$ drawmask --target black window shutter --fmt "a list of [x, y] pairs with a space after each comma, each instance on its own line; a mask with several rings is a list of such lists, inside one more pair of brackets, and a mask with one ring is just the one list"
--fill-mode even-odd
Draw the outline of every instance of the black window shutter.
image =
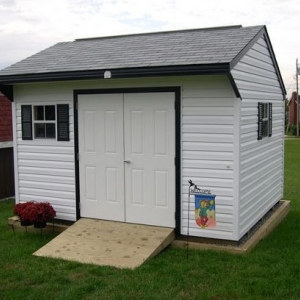
[[272, 103], [269, 103], [269, 137], [273, 136], [272, 135]]
[[57, 131], [58, 135], [57, 140], [60, 141], [68, 141], [70, 140], [69, 135], [69, 105], [67, 104], [58, 104], [57, 107]]
[[261, 140], [262, 138], [262, 126], [263, 122], [262, 124], [263, 112], [263, 103], [259, 102], [258, 105], [258, 140]]
[[22, 105], [21, 108], [21, 114], [22, 132], [22, 140], [31, 140], [33, 139], [32, 134], [32, 106], [30, 105]]

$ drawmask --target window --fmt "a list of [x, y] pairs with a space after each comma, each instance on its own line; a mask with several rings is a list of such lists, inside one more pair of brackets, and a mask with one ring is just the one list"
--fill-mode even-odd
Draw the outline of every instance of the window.
[[69, 104], [59, 104], [57, 105], [38, 105], [34, 106], [28, 105], [22, 105], [21, 108], [22, 130], [22, 140], [43, 139], [56, 139], [59, 141], [69, 141]]
[[268, 137], [272, 136], [272, 103], [260, 103], [262, 102], [258, 103], [258, 140], [260, 140], [266, 137]]
[[34, 138], [38, 139], [39, 138], [55, 139], [56, 137], [56, 110], [55, 105], [47, 105], [45, 106], [35, 106], [33, 107], [34, 117]]

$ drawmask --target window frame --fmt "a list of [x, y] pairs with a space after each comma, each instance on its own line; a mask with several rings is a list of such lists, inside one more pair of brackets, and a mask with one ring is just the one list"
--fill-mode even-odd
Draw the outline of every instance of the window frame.
[[272, 103], [268, 102], [259, 102], [258, 105], [258, 140], [261, 140], [265, 138], [273, 136], [272, 135]]
[[262, 103], [263, 107], [262, 124], [262, 138], [270, 136], [269, 135], [269, 121], [270, 123], [269, 114], [269, 103]]
[[[41, 105], [32, 105], [32, 123], [33, 129], [32, 127], [33, 135], [33, 139], [36, 140], [57, 140], [57, 105], [55, 104], [51, 105], [47, 104], [43, 104]], [[53, 106], [55, 110], [55, 119], [53, 120], [46, 120], [46, 106]], [[36, 134], [36, 124], [45, 124], [45, 127], [44, 132], [45, 136], [43, 137], [37, 137]], [[55, 126], [55, 131], [54, 129], [55, 135], [54, 137], [47, 137], [46, 124], [54, 124]], [[43, 115], [44, 119], [42, 120], [36, 120], [35, 118], [36, 114], [35, 113], [35, 108], [37, 107], [43, 107]]]

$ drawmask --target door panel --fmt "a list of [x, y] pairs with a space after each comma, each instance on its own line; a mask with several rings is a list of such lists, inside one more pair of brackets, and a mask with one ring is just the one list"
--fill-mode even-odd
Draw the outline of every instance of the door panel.
[[168, 205], [168, 201], [167, 201], [169, 197], [168, 192], [168, 172], [163, 170], [156, 170], [155, 173], [155, 206], [159, 207], [167, 207]]
[[168, 155], [168, 112], [166, 111], [155, 111], [155, 118], [154, 122], [155, 128], [155, 135], [154, 133], [155, 141], [155, 154], [158, 155]]
[[[132, 190], [131, 198], [126, 198], [127, 202], [131, 200], [132, 205], [139, 207], [139, 206], [144, 205], [145, 205], [144, 197], [145, 183], [145, 177], [144, 170], [140, 169], [132, 168], [131, 171], [131, 180], [126, 181], [131, 183], [131, 187], [126, 187], [126, 189]], [[128, 217], [126, 219], [128, 222]]]
[[85, 166], [85, 199], [89, 199], [89, 201], [96, 201], [97, 197], [96, 187], [97, 185], [97, 168], [94, 166]]
[[175, 227], [175, 167], [174, 163], [175, 153], [175, 132], [174, 93], [143, 93], [139, 94], [124, 94], [124, 123], [125, 159], [131, 162], [125, 164], [125, 174], [126, 222], [172, 227]]
[[[129, 130], [132, 137], [131, 142], [131, 149], [132, 153], [140, 155], [144, 154], [144, 124], [143, 122], [145, 117], [144, 116], [144, 112], [139, 110], [134, 110], [130, 112], [130, 115], [126, 116], [130, 118], [130, 128], [125, 125], [125, 130], [127, 131]], [[126, 143], [129, 142], [126, 139]]]
[[86, 217], [120, 221], [125, 221], [124, 200], [124, 170], [123, 119], [123, 95], [120, 94], [80, 95], [78, 101], [79, 142], [80, 195], [81, 209], [81, 216]]

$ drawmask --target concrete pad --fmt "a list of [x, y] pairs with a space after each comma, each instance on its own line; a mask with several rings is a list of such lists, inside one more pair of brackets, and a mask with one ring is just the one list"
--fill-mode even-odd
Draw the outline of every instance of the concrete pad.
[[[285, 200], [281, 200], [282, 204], [278, 208], [265, 222], [242, 246], [224, 245], [225, 241], [223, 244], [213, 243], [188, 242], [188, 247], [192, 249], [211, 250], [226, 251], [239, 254], [248, 253], [252, 249], [262, 240], [268, 236], [285, 218], [290, 210], [290, 201]], [[172, 247], [179, 248], [187, 248], [187, 242], [184, 240], [174, 240], [171, 245]]]
[[137, 267], [150, 258], [156, 255], [171, 243], [175, 237], [174, 229], [161, 227], [132, 224], [91, 219], [82, 218], [75, 223], [43, 247], [34, 253], [34, 255], [58, 258], [85, 263], [112, 266], [120, 268], [128, 268], [132, 269]]

